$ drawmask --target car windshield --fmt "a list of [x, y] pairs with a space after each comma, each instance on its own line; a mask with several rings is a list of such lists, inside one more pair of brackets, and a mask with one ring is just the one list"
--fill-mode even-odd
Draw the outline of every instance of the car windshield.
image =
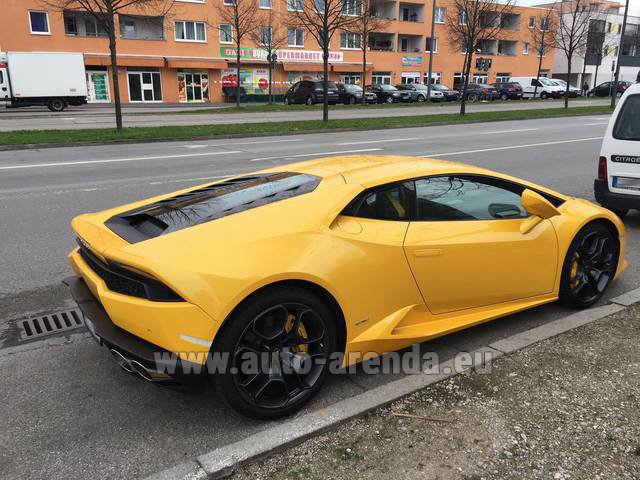
[[360, 86], [352, 84], [345, 84], [344, 86], [345, 90], [350, 91], [348, 92], [360, 93], [362, 92], [362, 88]]
[[379, 86], [381, 90], [390, 91], [397, 91], [397, 88], [393, 87], [395, 86], [384, 84], [379, 85]]
[[417, 91], [418, 90], [426, 90], [428, 89], [427, 85], [416, 83], [414, 85]]
[[624, 103], [617, 118], [613, 131], [613, 137], [620, 140], [640, 141], [640, 94], [636, 94], [628, 97]]
[[438, 84], [434, 84], [432, 87], [433, 89], [438, 90], [444, 91], [449, 90], [451, 90], [446, 85]]
[[539, 78], [540, 83], [541, 83], [546, 86], [559, 86], [556, 83], [546, 78], [541, 78], [543, 77]]

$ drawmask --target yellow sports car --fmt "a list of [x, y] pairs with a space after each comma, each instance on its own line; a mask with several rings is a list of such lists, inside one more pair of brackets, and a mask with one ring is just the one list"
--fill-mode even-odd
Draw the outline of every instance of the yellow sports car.
[[286, 165], [191, 188], [97, 213], [80, 215], [71, 222], [79, 244], [68, 257], [77, 276], [65, 280], [85, 316], [86, 328], [99, 343], [108, 347], [122, 368], [152, 381], [196, 387], [211, 378], [231, 406], [242, 413], [261, 418], [275, 418], [296, 411], [318, 391], [334, 359], [344, 366], [512, 313], [554, 301], [578, 308], [588, 307], [599, 299], [611, 281], [625, 269], [625, 227], [615, 214], [588, 201], [573, 198], [509, 176], [463, 164], [420, 158], [388, 156], [342, 156]]

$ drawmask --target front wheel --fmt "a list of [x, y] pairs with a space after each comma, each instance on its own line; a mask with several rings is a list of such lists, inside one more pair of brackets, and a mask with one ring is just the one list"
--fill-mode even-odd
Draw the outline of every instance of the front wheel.
[[508, 100], [509, 97], [508, 96], [506, 93], [502, 93], [501, 96], [501, 100], [505, 101]]
[[426, 99], [425, 96], [422, 95], [418, 95], [416, 101], [417, 99], [417, 102], [421, 103], [425, 102]]
[[291, 103], [288, 97], [286, 95], [284, 98], [284, 104], [286, 105], [290, 105]]
[[64, 100], [56, 98], [57, 99], [51, 99], [48, 103], [47, 107], [50, 111], [55, 112], [62, 112], [66, 107], [66, 103]]
[[305, 105], [312, 106], [314, 103], [313, 99], [310, 95], [309, 98], [308, 96], [305, 102], [307, 104]]
[[356, 103], [356, 99], [355, 96], [351, 96], [349, 97], [349, 101], [348, 103], [352, 105], [354, 105]]
[[213, 351], [223, 356], [229, 354], [228, 369], [215, 375], [214, 380], [218, 389], [229, 405], [240, 413], [254, 418], [275, 419], [296, 412], [315, 395], [322, 385], [329, 367], [330, 356], [337, 348], [336, 324], [333, 312], [322, 300], [306, 290], [294, 287], [274, 289], [258, 295], [239, 307], [227, 322], [213, 346]]
[[388, 104], [392, 104], [393, 102], [393, 98], [391, 96], [387, 96], [389, 97], [386, 97], [385, 102]]
[[544, 100], [548, 98], [548, 94], [546, 92], [542, 92], [540, 95], [540, 97], [543, 101]]
[[614, 277], [618, 261], [619, 249], [618, 240], [608, 228], [601, 224], [591, 223], [582, 228], [571, 243], [564, 261], [561, 279], [559, 300], [563, 305], [574, 308], [587, 308], [599, 300]]

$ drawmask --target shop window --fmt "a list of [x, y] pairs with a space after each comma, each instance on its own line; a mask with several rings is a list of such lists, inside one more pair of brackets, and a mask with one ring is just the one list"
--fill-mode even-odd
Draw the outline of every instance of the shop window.
[[209, 100], [209, 81], [208, 74], [203, 72], [189, 71], [178, 72], [178, 97], [180, 102], [205, 102]]
[[502, 72], [504, 73], [497, 73], [496, 76], [496, 83], [504, 83], [509, 82], [511, 77], [511, 73], [506, 73]]
[[[441, 79], [442, 75], [441, 72], [432, 72], [432, 84], [441, 84]], [[428, 84], [428, 73], [425, 73], [423, 79], [423, 84]]]
[[389, 72], [373, 72], [372, 77], [372, 84], [387, 84], [387, 85], [391, 84], [391, 73]]
[[129, 97], [131, 102], [162, 102], [162, 91], [159, 71], [152, 71], [132, 69], [128, 69], [127, 75], [129, 88]]
[[206, 42], [206, 30], [204, 22], [184, 21], [175, 21], [174, 25], [175, 37], [176, 41]]
[[340, 82], [344, 84], [362, 85], [361, 84], [361, 75], [357, 74], [341, 74], [340, 77]]
[[44, 11], [29, 11], [30, 30], [32, 34], [46, 35], [50, 35], [49, 21], [48, 12]]

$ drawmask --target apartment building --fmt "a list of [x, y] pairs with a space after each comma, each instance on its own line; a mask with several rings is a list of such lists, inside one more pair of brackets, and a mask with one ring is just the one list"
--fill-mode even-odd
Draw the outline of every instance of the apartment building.
[[[219, 24], [218, 3], [229, 4], [234, 0], [176, 0], [172, 10], [165, 16], [144, 15], [134, 10], [118, 16], [116, 23], [118, 46], [119, 80], [122, 102], [140, 103], [217, 102], [224, 100], [224, 86], [235, 86], [236, 76], [232, 26]], [[429, 50], [433, 49], [433, 80], [454, 87], [460, 82], [464, 53], [448, 44], [446, 18], [454, 12], [450, 0], [437, 1], [434, 39], [431, 35], [431, 0], [375, 0], [373, 7], [376, 15], [389, 21], [384, 31], [372, 33], [368, 47], [366, 83], [427, 82]], [[0, 18], [0, 51], [30, 51], [83, 52], [91, 102], [111, 102], [112, 96], [108, 40], [92, 16], [78, 11], [55, 11], [46, 8], [37, 0], [3, 0], [3, 14]], [[503, 28], [501, 39], [481, 42], [476, 51], [473, 78], [477, 82], [493, 82], [515, 76], [536, 75], [539, 58], [532, 43], [532, 32], [543, 8], [517, 7], [499, 20]], [[287, 46], [278, 51], [278, 62], [272, 74], [275, 90], [280, 92], [299, 79], [322, 77], [322, 54], [312, 36], [302, 29], [288, 28]], [[331, 40], [330, 73], [332, 80], [361, 84], [361, 37], [341, 31]], [[242, 52], [240, 83], [250, 95], [266, 94], [268, 83], [266, 53], [248, 41]], [[274, 9], [285, 24], [299, 4], [298, 0], [255, 0], [260, 10]], [[552, 52], [544, 52], [542, 65], [546, 76], [554, 63]], [[344, 0], [347, 14], [349, 0]]]

